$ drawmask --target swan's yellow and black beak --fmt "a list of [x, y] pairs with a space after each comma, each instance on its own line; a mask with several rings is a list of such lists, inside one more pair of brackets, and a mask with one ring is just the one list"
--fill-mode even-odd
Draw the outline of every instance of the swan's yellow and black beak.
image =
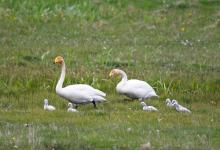
[[112, 71], [109, 73], [109, 77], [112, 77], [113, 76], [113, 72]]
[[113, 70], [115, 69], [111, 70], [110, 74], [109, 72], [109, 77], [115, 76], [116, 74], [117, 73]]
[[62, 56], [57, 56], [54, 61], [55, 64], [62, 64], [64, 60]]

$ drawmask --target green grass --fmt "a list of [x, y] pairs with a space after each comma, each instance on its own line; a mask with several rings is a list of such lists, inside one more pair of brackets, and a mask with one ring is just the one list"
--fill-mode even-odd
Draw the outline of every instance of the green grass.
[[[0, 0], [0, 106], [0, 149], [101, 149], [140, 149], [140, 145], [150, 142], [153, 149], [219, 149], [220, 145], [220, 66], [220, 6], [218, 1], [211, 0], [175, 1], [171, 0], [139, 1], [126, 0], [122, 1], [110, 0], [75, 1], [65, 0], [37, 0]], [[92, 104], [79, 106], [79, 114], [70, 114], [66, 112], [67, 102], [55, 94], [55, 87], [60, 74], [60, 68], [52, 62], [57, 55], [64, 56], [67, 67], [67, 74], [64, 85], [79, 83], [89, 84], [107, 93], [108, 103], [98, 104], [98, 110], [94, 110]], [[138, 78], [146, 81], [154, 87], [160, 98], [146, 101], [159, 109], [159, 113], [151, 113], [143, 112], [138, 101], [133, 102], [124, 100], [125, 97], [116, 93], [115, 87], [120, 78], [112, 79], [108, 77], [110, 70], [117, 67], [127, 72], [129, 78]], [[164, 102], [167, 97], [174, 98], [192, 110], [192, 114], [180, 114], [175, 111], [166, 107]], [[56, 112], [45, 112], [42, 107], [44, 98], [48, 98], [50, 103], [57, 108]], [[24, 127], [26, 123], [32, 124], [28, 127]]]

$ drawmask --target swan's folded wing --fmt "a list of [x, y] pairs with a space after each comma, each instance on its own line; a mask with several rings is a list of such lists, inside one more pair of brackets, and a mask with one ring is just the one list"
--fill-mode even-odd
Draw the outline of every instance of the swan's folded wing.
[[136, 96], [140, 97], [144, 97], [153, 92], [155, 93], [154, 89], [147, 83], [143, 81], [139, 80], [128, 80], [125, 87], [124, 88], [124, 92], [125, 90], [126, 94], [133, 95], [133, 97]]
[[89, 85], [85, 84], [76, 84], [74, 85], [69, 85], [71, 86], [73, 90], [77, 90], [86, 92], [91, 94], [92, 95], [98, 95], [104, 97], [107, 95], [103, 92], [97, 89], [96, 89]]
[[77, 90], [76, 91], [73, 87], [72, 89], [72, 86], [68, 86], [62, 89], [63, 91], [63, 96], [73, 102], [78, 103], [82, 103], [91, 102], [93, 99], [89, 94], [83, 91]]
[[146, 90], [145, 90], [141, 88], [127, 88], [127, 89], [123, 91], [126, 93], [123, 93], [129, 97], [136, 98], [143, 98], [146, 94]]
[[154, 91], [154, 90], [147, 82], [140, 80], [134, 79], [130, 79], [132, 80], [128, 80], [126, 84], [126, 86], [132, 87], [135, 88], [139, 88], [147, 90], [150, 92], [150, 91]]

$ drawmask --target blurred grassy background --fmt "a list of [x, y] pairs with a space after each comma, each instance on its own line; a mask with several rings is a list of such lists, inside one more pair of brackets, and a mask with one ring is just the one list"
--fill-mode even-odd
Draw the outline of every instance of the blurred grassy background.
[[[197, 0], [187, 1], [159, 0], [151, 1], [139, 0], [135, 1], [129, 0], [118, 1], [114, 0], [87, 0], [83, 1], [57, 0], [0, 0], [0, 57], [0, 93], [1, 133], [0, 148], [7, 149], [17, 148], [22, 149], [73, 149], [139, 149], [140, 144], [150, 141], [154, 149], [218, 149], [220, 145], [220, 126], [219, 119], [220, 111], [219, 107], [220, 89], [220, 1], [210, 0]], [[99, 111], [94, 111], [91, 105], [79, 107], [80, 114], [69, 114], [65, 113], [67, 102], [57, 96], [54, 89], [60, 73], [60, 68], [52, 63], [56, 55], [64, 56], [67, 67], [67, 73], [65, 84], [84, 83], [89, 84], [106, 92], [109, 103], [99, 104]], [[110, 79], [108, 75], [111, 69], [118, 67], [127, 72], [129, 78], [136, 78], [144, 80], [151, 84], [160, 96], [160, 99], [147, 101], [161, 111], [157, 114], [142, 112], [138, 101], [132, 103], [123, 100], [124, 96], [118, 95], [115, 91], [115, 87], [119, 79]], [[165, 107], [164, 102], [166, 97], [175, 98], [192, 110], [192, 115], [181, 115]], [[48, 98], [50, 103], [56, 106], [58, 111], [54, 113], [44, 112], [42, 108], [43, 98]], [[27, 122], [32, 123], [32, 127], [27, 129], [22, 125]]]

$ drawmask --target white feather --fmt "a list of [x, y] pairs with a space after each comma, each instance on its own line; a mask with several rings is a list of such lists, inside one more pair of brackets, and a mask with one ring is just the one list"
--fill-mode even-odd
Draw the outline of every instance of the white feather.
[[124, 94], [129, 97], [132, 98], [142, 99], [146, 99], [152, 97], [157, 97], [157, 96], [153, 88], [147, 83], [143, 81], [139, 80], [131, 79], [132, 80], [128, 80], [124, 83], [121, 83], [121, 82], [117, 85], [116, 89], [118, 93]]
[[73, 108], [73, 107], [72, 103], [68, 103], [68, 107], [67, 112], [78, 112], [78, 110]]
[[45, 99], [44, 102], [44, 110], [50, 111], [54, 111], [55, 109], [55, 107], [51, 105], [50, 106], [47, 99]]
[[146, 111], [158, 111], [158, 109], [153, 106], [148, 106], [146, 103], [142, 102], [141, 103], [142, 107], [143, 105], [143, 110]]
[[174, 105], [168, 97], [165, 102], [168, 107], [174, 107]]
[[177, 103], [179, 102], [174, 101], [174, 105], [177, 111], [180, 112], [187, 113], [191, 113], [191, 111], [185, 107], [184, 107], [179, 104]]

